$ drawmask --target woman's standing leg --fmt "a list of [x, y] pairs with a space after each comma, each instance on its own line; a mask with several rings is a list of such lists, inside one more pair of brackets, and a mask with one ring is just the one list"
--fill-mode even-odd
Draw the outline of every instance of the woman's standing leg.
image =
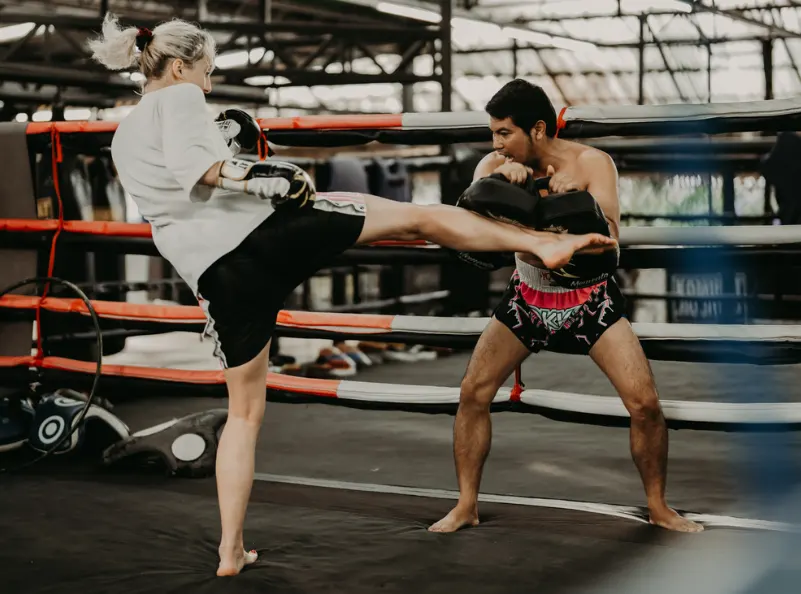
[[243, 526], [255, 471], [255, 451], [260, 429], [263, 421], [266, 402], [266, 380], [268, 369], [270, 343], [252, 360], [245, 364], [225, 371], [225, 376], [229, 397], [228, 419], [219, 443], [216, 465], [216, 475], [222, 530], [219, 552], [220, 561], [217, 576], [230, 576], [238, 574], [244, 566], [256, 560], [256, 554], [244, 550]]

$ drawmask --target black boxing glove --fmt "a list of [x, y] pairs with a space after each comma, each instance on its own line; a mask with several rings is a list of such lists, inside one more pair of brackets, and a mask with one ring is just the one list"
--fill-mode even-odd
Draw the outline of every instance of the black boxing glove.
[[232, 159], [223, 162], [217, 180], [217, 186], [224, 189], [248, 193], [271, 201], [275, 208], [301, 208], [312, 203], [316, 197], [315, 187], [307, 172], [294, 164], [273, 160], [254, 162]]
[[[575, 234], [577, 235], [595, 233], [611, 237], [609, 226], [601, 207], [588, 191], [571, 191], [565, 193], [548, 195], [538, 201], [537, 230]], [[575, 254], [566, 266], [558, 270], [551, 270], [551, 275], [555, 283], [560, 286], [573, 289], [588, 287], [604, 281], [614, 274], [618, 265], [618, 249], [595, 254]]]
[[240, 152], [245, 151], [251, 152], [255, 150], [262, 135], [262, 131], [255, 119], [245, 112], [239, 109], [232, 108], [221, 112], [215, 120], [216, 125], [222, 134], [233, 156], [237, 156]]
[[[458, 199], [456, 206], [476, 213], [485, 217], [521, 226], [535, 228], [537, 224], [538, 203], [541, 199], [537, 193], [510, 182], [502, 174], [493, 174], [473, 182]], [[470, 264], [484, 270], [494, 270], [514, 264], [514, 254], [501, 252], [456, 252], [457, 257]]]

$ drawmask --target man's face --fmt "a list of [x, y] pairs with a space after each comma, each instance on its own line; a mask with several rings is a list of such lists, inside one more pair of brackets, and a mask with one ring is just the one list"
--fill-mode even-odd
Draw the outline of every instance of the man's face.
[[[491, 118], [490, 126], [493, 136], [493, 147], [498, 153], [519, 163], [525, 163], [532, 159], [533, 153], [533, 148], [534, 134], [529, 134], [521, 128], [514, 124], [511, 118], [499, 119]], [[532, 132], [536, 132], [536, 127]]]

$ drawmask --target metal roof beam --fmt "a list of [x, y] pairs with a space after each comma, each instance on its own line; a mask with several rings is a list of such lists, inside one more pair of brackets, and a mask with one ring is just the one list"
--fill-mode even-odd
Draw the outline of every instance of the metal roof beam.
[[[703, 39], [661, 39], [660, 42], [664, 47], [681, 46], [715, 45], [738, 42], [762, 42], [766, 36], [747, 36], [745, 37], [722, 37]], [[610, 43], [587, 41], [602, 49], [638, 49], [640, 45], [639, 41]], [[472, 54], [489, 53], [509, 50], [507, 45], [495, 46], [454, 51], [457, 54]], [[790, 35], [773, 35], [773, 39], [798, 39], [801, 35], [797, 34]], [[540, 51], [569, 51], [561, 48], [551, 47], [540, 47]], [[652, 41], [646, 41], [644, 45], [649, 46], [657, 45]]]
[[[402, 27], [382, 25], [370, 25], [367, 29], [363, 24], [343, 23], [311, 23], [303, 21], [284, 21], [268, 23], [232, 21], [225, 22], [217, 21], [198, 22], [200, 27], [213, 32], [236, 32], [241, 35], [262, 35], [266, 33], [297, 33], [301, 32], [305, 35], [324, 35], [334, 33], [345, 35], [349, 34], [363, 42], [368, 41], [384, 41], [388, 43], [399, 41], [414, 41], [420, 39], [428, 39], [433, 40], [438, 38], [438, 31], [434, 28], [426, 26], [414, 27]], [[11, 13], [2, 11], [2, 21], [7, 24], [33, 22], [39, 25], [50, 25], [66, 27], [70, 29], [96, 32], [100, 22], [98, 18], [92, 18], [49, 14]], [[137, 19], [136, 26], [155, 27], [161, 21], [153, 19]], [[124, 17], [121, 21], [126, 25]]]
[[653, 39], [656, 44], [663, 62], [667, 71], [670, 75], [673, 83], [679, 96], [683, 102], [687, 102], [687, 99], [680, 86], [676, 77], [676, 73], [668, 61], [664, 46], [660, 42], [655, 32], [648, 19], [648, 15], [643, 17], [646, 26], [648, 29]]
[[798, 37], [801, 33], [798, 31], [792, 31], [787, 29], [746, 15], [744, 10], [726, 9], [721, 9], [711, 5], [706, 4], [700, 0], [679, 0], [691, 6], [695, 12], [703, 12], [715, 14], [729, 18], [733, 20], [761, 27], [765, 29], [772, 35], [777, 36], [785, 36]]

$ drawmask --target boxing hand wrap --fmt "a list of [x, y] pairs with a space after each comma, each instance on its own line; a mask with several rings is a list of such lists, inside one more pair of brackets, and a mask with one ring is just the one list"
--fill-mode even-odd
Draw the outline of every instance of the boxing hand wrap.
[[221, 112], [215, 120], [216, 125], [223, 136], [233, 156], [237, 156], [242, 150], [250, 152], [255, 150], [262, 134], [262, 131], [255, 119], [245, 112], [236, 108], [232, 108]]
[[[549, 195], [538, 202], [537, 226], [538, 230], [562, 233], [581, 234], [597, 233], [608, 237], [611, 236], [608, 223], [601, 207], [588, 191], [571, 191], [569, 192]], [[618, 250], [607, 250], [597, 254], [575, 254], [569, 263], [559, 270], [551, 270], [551, 277], [557, 285], [567, 288], [576, 289], [591, 286], [606, 280], [615, 273], [618, 263]]]
[[217, 186], [228, 190], [248, 193], [271, 201], [276, 208], [301, 208], [313, 202], [316, 196], [316, 191], [310, 176], [302, 169], [290, 163], [277, 161], [267, 161], [253, 162], [234, 159], [223, 161], [217, 180]]
[[[457, 206], [495, 220], [532, 228], [536, 227], [537, 219], [538, 203], [542, 200], [536, 192], [531, 192], [525, 188], [511, 183], [501, 174], [493, 174], [487, 177], [477, 180], [462, 194], [456, 204]], [[462, 260], [484, 270], [495, 270], [514, 264], [514, 254], [499, 252], [456, 252], [457, 256]]]

